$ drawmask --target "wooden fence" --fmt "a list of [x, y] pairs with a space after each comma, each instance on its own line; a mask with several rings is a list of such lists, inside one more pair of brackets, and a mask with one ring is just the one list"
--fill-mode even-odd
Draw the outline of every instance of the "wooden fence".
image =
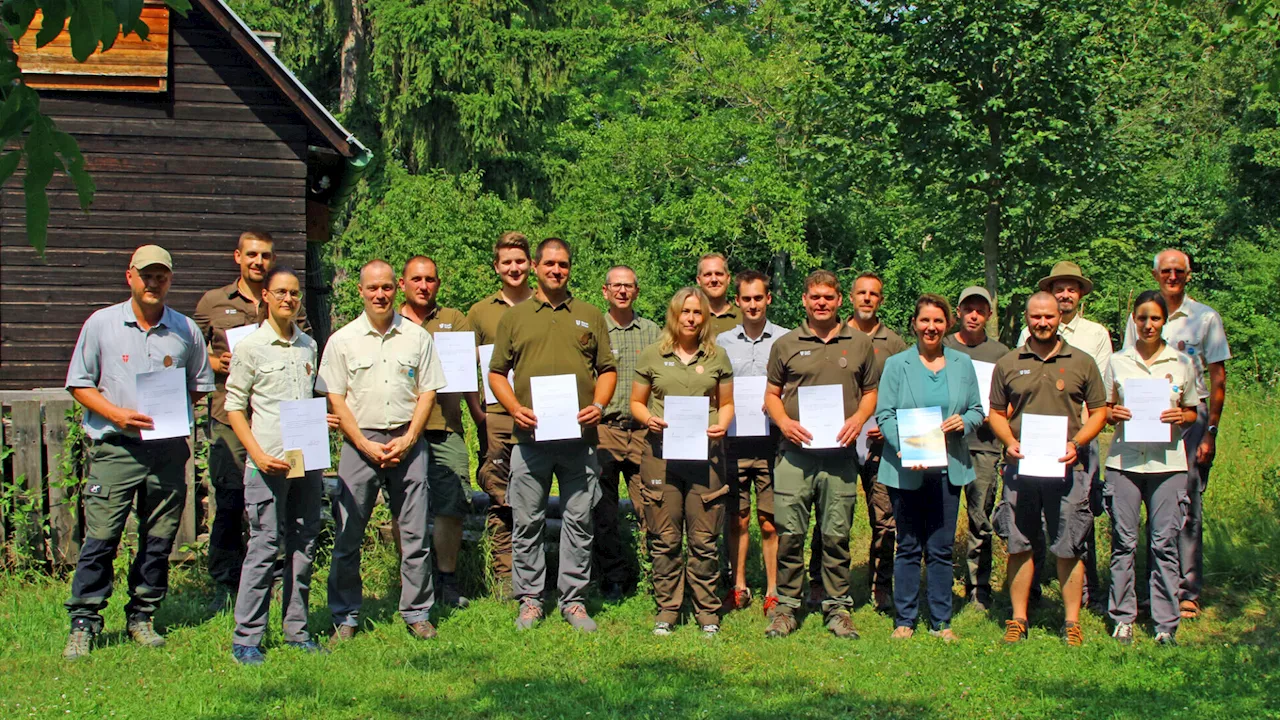
[[[75, 403], [63, 388], [23, 391], [0, 391], [0, 407], [4, 409], [3, 432], [0, 436], [0, 458], [6, 448], [12, 451], [0, 466], [0, 548], [4, 549], [0, 565], [12, 567], [23, 562], [63, 569], [75, 566], [83, 530], [79, 488], [85, 468], [73, 458], [65, 458], [69, 426], [67, 418]], [[197, 537], [195, 454], [186, 468], [187, 498], [171, 560], [185, 560], [191, 557], [185, 550]]]

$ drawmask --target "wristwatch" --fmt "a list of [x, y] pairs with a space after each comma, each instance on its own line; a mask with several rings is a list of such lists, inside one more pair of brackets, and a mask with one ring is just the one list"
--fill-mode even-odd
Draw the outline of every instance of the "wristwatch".
[[602, 412], [604, 411], [605, 407], [605, 406], [600, 403], [594, 401], [591, 405], [597, 408]]
[[1209, 435], [1216, 436], [1218, 433], [1219, 429], [1218, 425], [1209, 425], [1206, 430]]
[[1066, 442], [1072, 444], [1075, 448], [1078, 453], [1081, 445], [1074, 439], [1070, 439]]

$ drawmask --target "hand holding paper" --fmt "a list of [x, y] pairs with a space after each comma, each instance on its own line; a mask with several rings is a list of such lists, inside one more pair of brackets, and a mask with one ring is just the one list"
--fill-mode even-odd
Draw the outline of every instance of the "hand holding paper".
[[583, 433], [577, 419], [580, 408], [578, 403], [576, 378], [571, 374], [550, 376], [537, 376], [530, 378], [531, 397], [536, 421], [534, 432], [535, 442], [565, 439], [580, 439]]
[[308, 471], [327, 469], [331, 467], [331, 462], [328, 438], [328, 426], [326, 398], [312, 398], [298, 401], [285, 401], [280, 404], [281, 432], [287, 462], [290, 451], [302, 452], [303, 470]]
[[172, 367], [166, 369], [139, 374], [135, 376], [138, 411], [151, 418], [153, 428], [140, 430], [142, 440], [155, 440], [189, 436], [191, 432], [190, 410], [185, 369]]
[[813, 449], [834, 448], [843, 447], [838, 438], [845, 424], [843, 389], [842, 385], [802, 386], [798, 388], [800, 424], [808, 431], [812, 439], [806, 446]]
[[446, 380], [446, 386], [438, 391], [440, 394], [449, 393], [475, 392], [477, 388], [477, 355], [475, 347], [475, 332], [436, 332], [433, 337]]
[[1018, 474], [1023, 475], [1050, 478], [1063, 478], [1066, 471], [1066, 465], [1060, 461], [1068, 439], [1068, 418], [1064, 416], [1049, 416], [1026, 413], [1022, 417], [1019, 445], [1022, 457], [1018, 462]]
[[1165, 378], [1133, 378], [1124, 380], [1123, 391], [1124, 406], [1130, 412], [1130, 419], [1125, 420], [1122, 431], [1125, 442], [1139, 442], [1168, 443], [1171, 439], [1171, 429], [1169, 424], [1163, 422], [1161, 414], [1171, 408], [1171, 383]]
[[708, 460], [709, 441], [706, 433], [709, 419], [709, 398], [705, 396], [667, 396], [664, 401], [664, 419], [668, 426], [663, 436], [663, 458], [670, 460]]
[[734, 417], [729, 426], [728, 435], [732, 437], [747, 437], [764, 436], [768, 434], [768, 420], [763, 408], [767, 378], [763, 376], [745, 376], [733, 378]]

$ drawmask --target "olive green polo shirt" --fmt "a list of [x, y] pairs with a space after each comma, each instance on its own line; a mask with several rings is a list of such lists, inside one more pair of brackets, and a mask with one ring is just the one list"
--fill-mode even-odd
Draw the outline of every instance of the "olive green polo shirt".
[[1020, 438], [1021, 416], [1026, 413], [1067, 417], [1069, 437], [1074, 437], [1081, 429], [1081, 406], [1086, 404], [1091, 412], [1104, 406], [1107, 398], [1106, 388], [1096, 363], [1090, 355], [1063, 340], [1058, 352], [1042, 360], [1025, 344], [1010, 352], [997, 361], [993, 374], [990, 398], [991, 410], [1007, 409], [1013, 435]]
[[[576, 377], [579, 408], [592, 403], [596, 379], [602, 372], [615, 371], [616, 367], [603, 314], [595, 307], [570, 295], [562, 303], [554, 306], [536, 296], [511, 308], [502, 317], [496, 334], [497, 338], [489, 370], [504, 375], [514, 369], [514, 389], [517, 400], [523, 407], [532, 407], [530, 381], [532, 377], [570, 374]], [[532, 442], [533, 434], [515, 426], [516, 442]], [[595, 428], [583, 428], [583, 439], [592, 445], [596, 444]]]
[[724, 314], [720, 315], [712, 314], [710, 318], [710, 334], [713, 339], [722, 333], [733, 329], [742, 323], [741, 309], [730, 302]]
[[[466, 316], [471, 328], [476, 334], [476, 340], [477, 346], [496, 344], [499, 324], [502, 318], [512, 306], [505, 301], [500, 292], [495, 292], [472, 305], [468, 311]], [[499, 403], [486, 404], [486, 412], [496, 414], [506, 414], [505, 408]], [[487, 368], [481, 368], [481, 372], [487, 372]]]
[[705, 348], [700, 348], [688, 364], [680, 360], [674, 349], [662, 350], [663, 341], [659, 341], [645, 348], [637, 362], [634, 379], [636, 383], [650, 387], [648, 406], [650, 413], [663, 418], [665, 396], [705, 396], [711, 398], [708, 423], [713, 426], [719, 422], [718, 401], [718, 388], [721, 383], [732, 380], [733, 370], [724, 348], [715, 348], [709, 356]]
[[838, 334], [827, 343], [814, 334], [805, 322], [800, 327], [784, 335], [775, 342], [770, 353], [767, 375], [769, 384], [781, 388], [784, 407], [789, 418], [799, 420], [798, 388], [802, 386], [825, 385], [840, 385], [843, 389], [844, 412], [846, 419], [854, 414], [864, 393], [874, 390], [878, 387], [882, 365], [876, 363], [872, 341], [866, 334], [845, 324], [841, 325]]
[[[437, 393], [436, 401], [424, 429], [434, 431], [446, 431], [459, 434], [464, 432], [462, 421], [462, 409], [463, 393]], [[467, 317], [459, 310], [437, 306], [428, 315], [422, 326], [434, 337], [437, 332], [468, 332], [473, 330]]]
[[[904, 340], [895, 332], [880, 322], [874, 332], [868, 335], [872, 342], [875, 363], [878, 370], [882, 373], [886, 360], [890, 357], [906, 350], [908, 347]], [[855, 330], [857, 325], [851, 325]]]

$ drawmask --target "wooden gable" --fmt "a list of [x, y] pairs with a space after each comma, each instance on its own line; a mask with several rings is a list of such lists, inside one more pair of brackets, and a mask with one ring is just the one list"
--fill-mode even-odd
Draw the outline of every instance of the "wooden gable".
[[22, 41], [14, 44], [26, 85], [41, 90], [67, 90], [119, 92], [164, 92], [168, 90], [170, 41], [169, 8], [161, 3], [148, 1], [140, 13], [149, 30], [148, 38], [143, 40], [133, 33], [119, 37], [107, 52], [96, 52], [82, 63], [72, 56], [70, 35], [65, 31], [44, 47], [35, 47], [35, 37], [42, 27], [43, 15], [38, 11]]

